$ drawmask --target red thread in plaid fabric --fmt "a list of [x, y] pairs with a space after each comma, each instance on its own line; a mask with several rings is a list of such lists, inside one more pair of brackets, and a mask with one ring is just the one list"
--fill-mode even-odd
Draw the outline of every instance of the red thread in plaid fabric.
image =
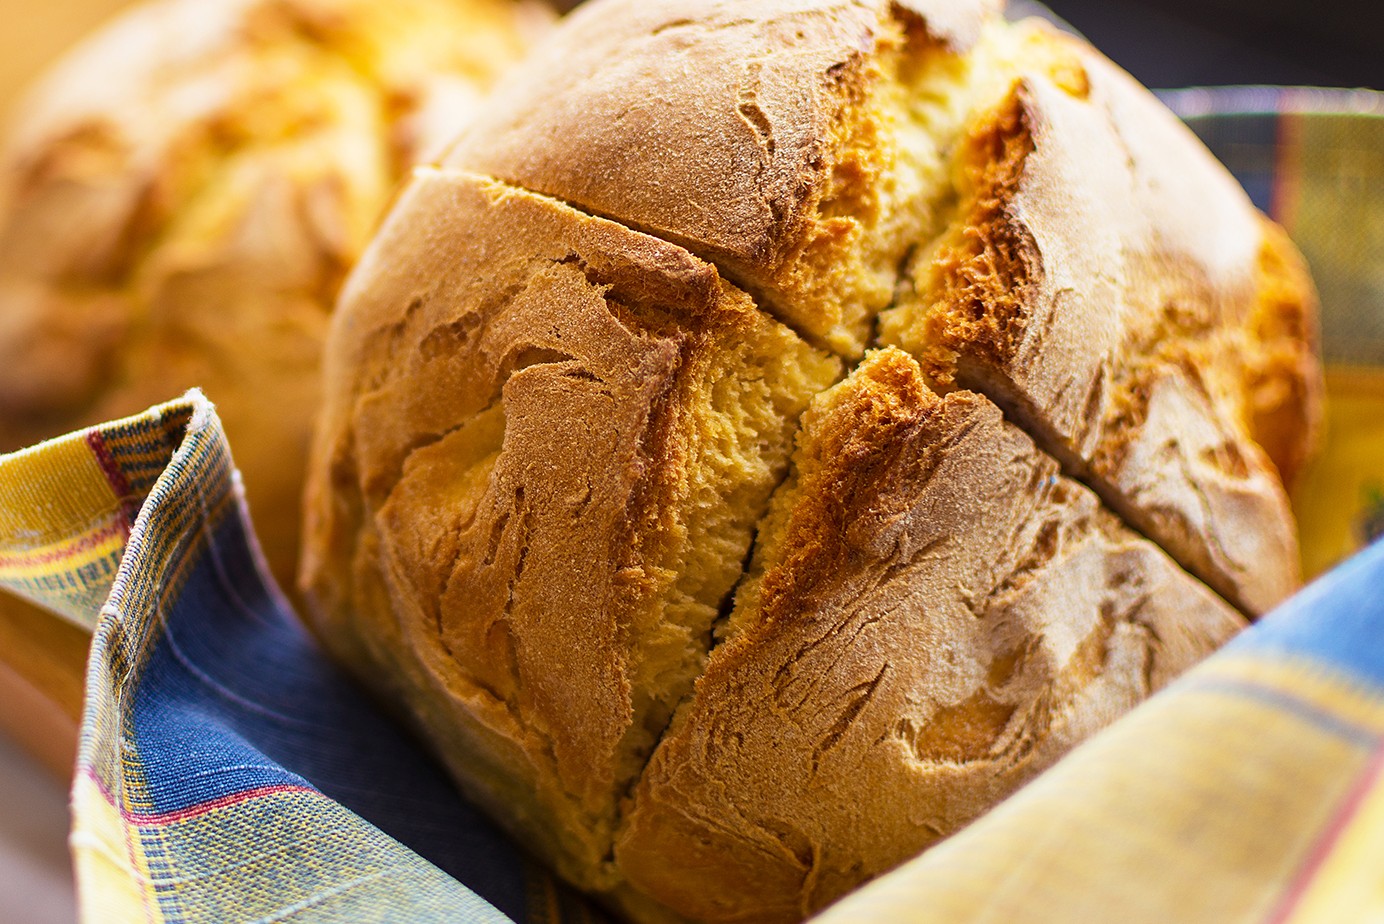
[[1290, 887], [1277, 907], [1265, 920], [1264, 924], [1282, 924], [1290, 918], [1343, 833], [1368, 797], [1384, 779], [1384, 746], [1377, 750], [1359, 779], [1348, 794], [1328, 826], [1322, 830]]

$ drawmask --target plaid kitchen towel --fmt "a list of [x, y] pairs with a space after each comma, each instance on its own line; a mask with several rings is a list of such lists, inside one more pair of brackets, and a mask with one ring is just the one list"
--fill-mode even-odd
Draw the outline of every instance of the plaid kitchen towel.
[[[260, 563], [228, 449], [212, 406], [193, 392], [181, 401], [0, 459], [0, 583], [94, 631], [74, 805], [73, 844], [84, 916], [90, 921], [558, 921], [592, 916], [459, 799], [421, 751], [338, 674], [298, 625]], [[1375, 544], [967, 830], [825, 912], [824, 921], [1384, 921], [1384, 751], [1384, 546]], [[1334, 388], [1358, 386], [1343, 402], [1335, 392], [1323, 483], [1308, 483], [1298, 503], [1321, 567], [1362, 546], [1384, 517], [1371, 495], [1384, 467], [1383, 354], [1384, 306], [1384, 113], [1375, 94], [1325, 96], [1243, 91], [1239, 95], [1183, 94], [1170, 100], [1242, 178], [1258, 202], [1286, 223], [1312, 261], [1327, 306], [1324, 339]], [[1249, 112], [1217, 115], [1225, 100]]]
[[241, 489], [215, 409], [196, 391], [181, 401], [0, 459], [0, 584], [94, 629], [78, 767], [74, 782], [72, 842], [84, 919], [92, 921], [340, 921], [473, 922], [583, 920], [590, 916], [455, 793], [436, 766], [323, 658], [267, 575], [251, 536]]
[[1233, 922], [1315, 924], [1384, 920], [1384, 545], [1379, 543], [1319, 581], [1160, 694], [1078, 749], [1017, 795], [958, 835], [845, 899], [819, 917], [821, 924], [870, 921], [964, 924], [987, 922], [1166, 924]]

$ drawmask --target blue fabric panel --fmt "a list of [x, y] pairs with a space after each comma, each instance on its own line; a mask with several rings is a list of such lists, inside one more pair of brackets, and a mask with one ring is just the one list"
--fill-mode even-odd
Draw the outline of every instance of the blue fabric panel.
[[296, 619], [276, 606], [252, 560], [239, 517], [226, 516], [165, 617], [165, 624], [139, 683], [134, 704], [133, 735], [154, 813], [178, 812], [251, 789], [283, 785], [309, 785], [341, 803], [461, 881], [510, 917], [525, 917], [525, 862], [519, 850], [476, 810], [463, 801], [434, 762], [330, 663]]
[[1226, 651], [1271, 651], [1285, 656], [1315, 659], [1346, 672], [1362, 683], [1384, 689], [1384, 559], [1384, 541], [1379, 541], [1312, 584], [1232, 642]]

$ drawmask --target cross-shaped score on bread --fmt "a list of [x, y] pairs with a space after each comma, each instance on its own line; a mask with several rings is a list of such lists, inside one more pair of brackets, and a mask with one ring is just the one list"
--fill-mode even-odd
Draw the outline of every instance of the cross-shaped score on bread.
[[466, 789], [567, 877], [637, 920], [796, 921], [967, 823], [1295, 588], [1297, 543], [1284, 491], [1311, 446], [1318, 416], [1313, 294], [1295, 253], [1198, 143], [1140, 87], [1083, 44], [1033, 24], [1006, 25], [989, 4], [823, 0], [596, 0], [580, 9], [496, 94], [437, 166], [418, 170], [346, 288], [328, 350], [327, 406], [313, 454], [305, 573], [320, 634], [369, 681], [404, 705]]

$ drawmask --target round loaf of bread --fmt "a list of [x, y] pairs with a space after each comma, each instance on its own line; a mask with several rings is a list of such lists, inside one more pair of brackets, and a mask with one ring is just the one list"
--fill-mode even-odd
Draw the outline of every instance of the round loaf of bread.
[[0, 153], [0, 451], [11, 451], [89, 424], [125, 416], [200, 385], [218, 405], [246, 480], [260, 540], [278, 578], [291, 587], [296, 569], [302, 485], [312, 420], [320, 398], [320, 357], [330, 312], [342, 279], [363, 250], [398, 181], [412, 165], [433, 156], [463, 126], [496, 76], [525, 50], [527, 33], [547, 21], [541, 10], [501, 0], [156, 0], [124, 15], [69, 55], [24, 100]]
[[1310, 449], [1319, 412], [1313, 293], [1298, 255], [1192, 136], [1143, 89], [1086, 45], [1035, 23], [1008, 24], [977, 0], [597, 0], [578, 9], [498, 91], [438, 164], [417, 170], [345, 288], [328, 343], [325, 409], [311, 461], [304, 571], [314, 622], [338, 655], [408, 714], [471, 795], [571, 880], [636, 920], [795, 921], [958, 829], [1287, 595], [1297, 583], [1296, 538], [1283, 489]]

